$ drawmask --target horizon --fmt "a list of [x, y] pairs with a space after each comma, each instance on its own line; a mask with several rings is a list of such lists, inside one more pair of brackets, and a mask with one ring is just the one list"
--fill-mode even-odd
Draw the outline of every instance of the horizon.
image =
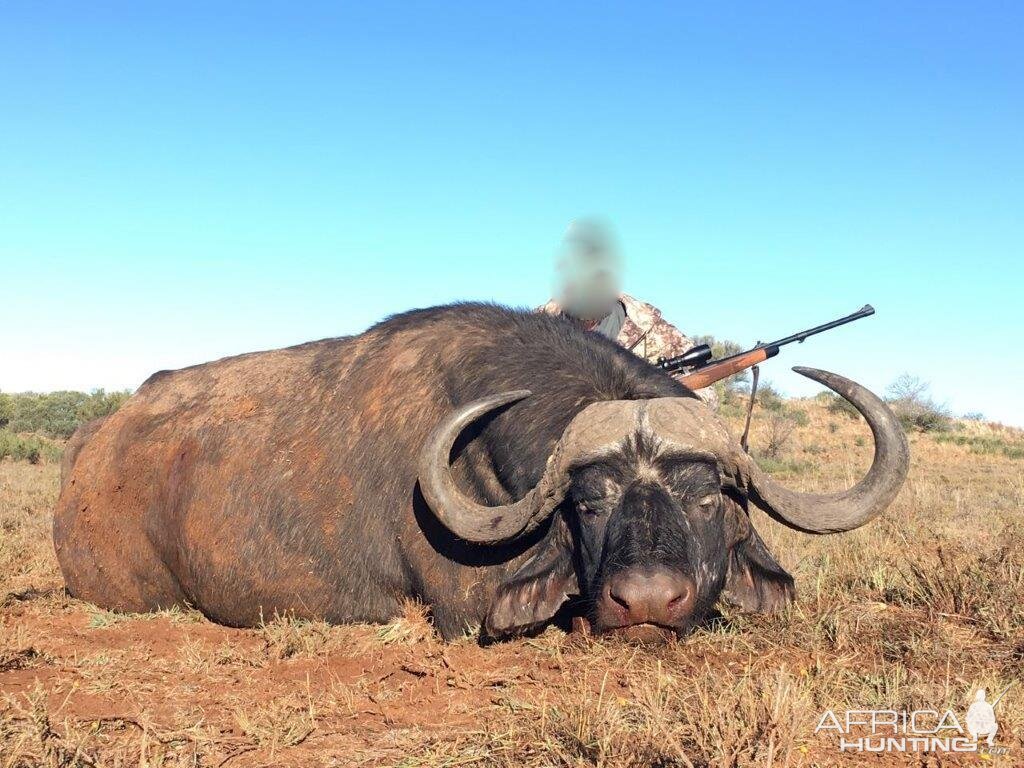
[[822, 323], [872, 303], [878, 315], [790, 347], [762, 367], [762, 378], [793, 397], [822, 389], [788, 370], [797, 364], [824, 368], [857, 380], [881, 395], [903, 373], [919, 376], [951, 411], [1024, 428], [1024, 361], [1012, 353], [1020, 325], [1012, 298], [1024, 288], [1024, 149], [1019, 128], [1024, 117], [1024, 55], [1016, 38], [1024, 11], [995, 4], [861, 4], [825, 10], [808, 3], [770, 9], [599, 9], [584, 5], [465, 8], [446, 15], [427, 5], [339, 9], [315, 2], [293, 16], [282, 5], [257, 3], [235, 16], [194, 3], [163, 10], [118, 3], [100, 8], [24, 6], [0, 10], [0, 143], [5, 184], [0, 187], [0, 237], [8, 326], [0, 352], [0, 392], [136, 389], [150, 374], [231, 355], [354, 333], [396, 312], [457, 300], [482, 300], [533, 308], [549, 299], [556, 253], [570, 219], [599, 214], [612, 224], [625, 259], [624, 291], [656, 305], [683, 333], [728, 339], [747, 347]]

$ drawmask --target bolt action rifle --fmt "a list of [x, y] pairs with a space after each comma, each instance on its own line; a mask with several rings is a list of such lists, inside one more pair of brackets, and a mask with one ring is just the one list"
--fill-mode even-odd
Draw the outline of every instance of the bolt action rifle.
[[717, 359], [712, 359], [713, 352], [708, 344], [695, 346], [682, 355], [670, 358], [659, 358], [654, 365], [671, 374], [684, 373], [678, 380], [693, 390], [706, 387], [730, 376], [753, 367], [778, 354], [781, 347], [794, 342], [803, 342], [806, 338], [871, 315], [876, 311], [871, 305], [866, 305], [855, 313], [769, 343], [759, 343], [749, 350]]

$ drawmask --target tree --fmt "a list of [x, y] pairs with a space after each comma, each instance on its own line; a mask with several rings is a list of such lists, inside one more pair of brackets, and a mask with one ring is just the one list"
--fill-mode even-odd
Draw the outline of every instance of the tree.
[[887, 399], [905, 429], [917, 429], [924, 432], [931, 431], [947, 431], [951, 425], [951, 414], [947, 406], [935, 402], [928, 392], [931, 385], [916, 376], [904, 372], [887, 389]]

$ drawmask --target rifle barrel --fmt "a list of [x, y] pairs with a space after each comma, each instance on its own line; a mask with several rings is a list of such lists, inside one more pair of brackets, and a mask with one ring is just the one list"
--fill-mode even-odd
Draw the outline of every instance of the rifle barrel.
[[[809, 337], [874, 314], [875, 310], [869, 303], [859, 310], [851, 314], [818, 326], [797, 333], [772, 342], [759, 344], [750, 349], [721, 358], [709, 360], [702, 365], [698, 365], [695, 370], [727, 361], [740, 357], [758, 349], [764, 349], [768, 351], [767, 357], [774, 357], [780, 347], [795, 342], [802, 342]], [[672, 364], [680, 358], [675, 358], [668, 361], [664, 367], [669, 370], [673, 368]]]
[[867, 304], [856, 312], [849, 315], [781, 339], [762, 346], [779, 347], [795, 342], [802, 342], [807, 338], [817, 334], [874, 314], [876, 310], [869, 304]]
[[794, 342], [802, 342], [809, 337], [874, 314], [875, 310], [870, 304], [866, 304], [859, 310], [849, 315], [797, 333], [769, 343], [760, 343], [751, 349], [716, 359], [710, 359], [710, 349], [705, 345], [695, 347], [682, 355], [667, 359], [659, 359], [655, 365], [671, 374], [690, 366], [692, 374], [708, 367], [722, 364], [750, 354], [758, 350], [765, 350], [765, 359], [775, 357], [781, 347]]

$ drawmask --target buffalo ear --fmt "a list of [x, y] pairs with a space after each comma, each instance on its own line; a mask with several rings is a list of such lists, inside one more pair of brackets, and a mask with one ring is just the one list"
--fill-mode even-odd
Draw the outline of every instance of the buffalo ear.
[[559, 516], [555, 518], [550, 533], [536, 547], [533, 553], [497, 591], [489, 609], [484, 626], [487, 635], [493, 639], [526, 633], [548, 622], [570, 597], [579, 591], [570, 549], [569, 533]]
[[781, 609], [791, 602], [796, 594], [793, 577], [786, 572], [770, 553], [749, 519], [745, 504], [729, 500], [726, 518], [726, 530], [731, 542], [728, 558], [728, 569], [723, 598], [745, 611], [766, 613]]

